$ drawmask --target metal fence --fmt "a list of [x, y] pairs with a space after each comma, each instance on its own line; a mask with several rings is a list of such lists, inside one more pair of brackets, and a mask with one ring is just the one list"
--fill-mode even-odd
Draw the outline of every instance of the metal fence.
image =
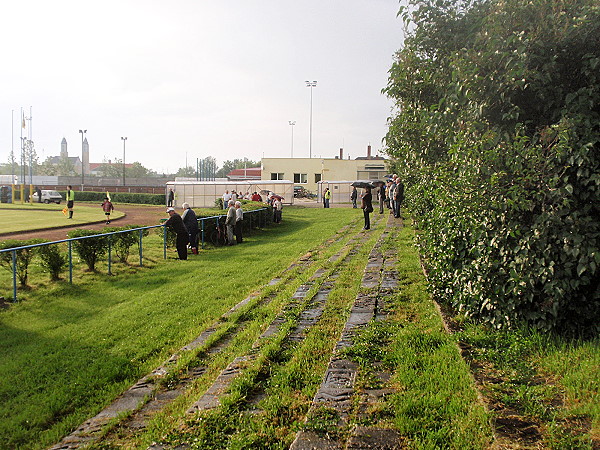
[[[99, 234], [42, 243], [34, 244], [6, 249], [0, 249], [0, 253], [12, 252], [12, 270], [13, 302], [17, 302], [17, 251], [39, 247], [53, 245], [67, 242], [68, 252], [69, 283], [73, 283], [73, 254], [72, 243], [79, 240], [103, 237], [107, 237], [108, 241], [108, 255], [107, 259], [108, 269], [108, 274], [111, 275], [112, 253], [111, 236], [123, 233], [139, 232], [139, 266], [143, 267], [143, 240], [144, 230], [163, 228], [163, 259], [167, 259], [167, 227], [163, 224], [134, 228]], [[227, 217], [221, 213], [220, 215], [198, 218], [201, 244], [201, 248], [205, 248], [206, 236], [206, 224], [214, 220], [218, 228], [220, 219]], [[252, 229], [254, 224], [259, 227], [267, 224], [268, 220], [262, 220], [262, 212], [268, 210], [268, 208], [262, 208], [249, 211], [244, 211], [244, 218], [248, 217], [250, 223], [249, 228]], [[257, 215], [256, 219], [253, 215]]]

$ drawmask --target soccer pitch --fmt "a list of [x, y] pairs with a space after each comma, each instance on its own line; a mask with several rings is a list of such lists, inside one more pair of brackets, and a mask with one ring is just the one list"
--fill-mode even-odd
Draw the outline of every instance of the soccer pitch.
[[[27, 231], [49, 229], [64, 226], [69, 226], [105, 221], [105, 216], [100, 206], [81, 205], [75, 204], [73, 219], [68, 219], [68, 214], [63, 214], [64, 204], [59, 205], [53, 204], [29, 204], [2, 204], [0, 207], [0, 233], [24, 232]], [[111, 215], [111, 220], [125, 216], [122, 212], [114, 211]]]

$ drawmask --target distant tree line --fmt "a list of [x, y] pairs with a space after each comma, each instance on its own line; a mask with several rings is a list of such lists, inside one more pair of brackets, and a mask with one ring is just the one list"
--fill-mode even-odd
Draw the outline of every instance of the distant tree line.
[[[22, 168], [28, 177], [31, 166], [32, 175], [63, 176], [74, 176], [81, 173], [68, 158], [60, 158], [56, 164], [50, 157], [41, 163], [33, 146], [25, 152], [24, 163], [22, 164], [17, 160], [12, 152], [7, 163], [0, 164], [0, 174], [6, 175], [13, 174], [20, 175]], [[180, 167], [174, 174], [165, 174], [180, 177], [197, 178], [204, 180], [218, 178], [223, 178], [234, 169], [256, 167], [260, 166], [260, 162], [238, 159], [224, 161], [223, 166], [219, 167], [214, 157], [207, 157], [199, 160], [195, 166]], [[111, 178], [122, 178], [123, 172], [122, 159], [116, 158], [109, 163], [106, 159], [98, 170], [99, 176]], [[140, 162], [136, 161], [125, 167], [125, 178], [139, 178], [165, 175], [144, 167]]]
[[397, 52], [384, 93], [396, 102], [386, 138], [387, 153], [394, 158], [394, 168], [405, 181], [408, 205], [419, 227], [418, 240], [434, 296], [467, 316], [477, 318], [499, 328], [527, 325], [543, 330], [600, 331], [600, 7], [597, 0], [412, 0], [400, 13], [409, 31], [402, 49]]

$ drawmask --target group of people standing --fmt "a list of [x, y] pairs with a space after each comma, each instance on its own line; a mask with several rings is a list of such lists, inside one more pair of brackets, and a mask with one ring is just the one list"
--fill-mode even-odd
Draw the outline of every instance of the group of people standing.
[[404, 198], [404, 185], [399, 177], [394, 173], [392, 177], [387, 183], [384, 193], [385, 197], [383, 201], [380, 198], [380, 213], [383, 214], [383, 202], [385, 202], [386, 206], [390, 209], [395, 218], [401, 218], [401, 208]]
[[[173, 207], [167, 207], [167, 212], [170, 216], [164, 225], [172, 228], [176, 235], [176, 248], [179, 260], [187, 260], [188, 253], [187, 248], [189, 245], [193, 254], [198, 254], [199, 234], [198, 218], [188, 202], [182, 204], [183, 213], [180, 216]], [[242, 230], [243, 220], [243, 213], [241, 201], [228, 200], [228, 209], [225, 223], [227, 234], [227, 241], [229, 245], [235, 245], [243, 242]]]
[[247, 192], [243, 195], [241, 191], [237, 192], [233, 189], [230, 193], [227, 189], [222, 197], [223, 199], [223, 209], [228, 209], [230, 200], [234, 200], [234, 205], [236, 201], [241, 199], [262, 202], [262, 197], [256, 192], [251, 193]]
[[193, 254], [198, 254], [199, 230], [197, 217], [191, 206], [186, 202], [182, 204], [183, 214], [179, 215], [172, 206], [167, 207], [167, 212], [170, 216], [164, 225], [172, 228], [176, 235], [176, 249], [180, 260], [187, 260], [187, 248], [189, 243]]
[[[398, 176], [395, 173], [386, 184], [380, 183], [376, 190], [380, 209], [379, 213], [383, 214], [385, 206], [392, 211], [389, 212], [396, 218], [401, 218], [401, 206], [404, 199], [404, 185]], [[370, 229], [370, 215], [373, 211], [373, 204], [372, 206], [373, 196], [370, 187], [366, 187], [364, 192], [361, 196], [361, 208], [364, 214], [364, 230]], [[350, 197], [354, 208], [357, 208], [358, 191], [354, 186]]]
[[[229, 200], [228, 205], [228, 210], [225, 223], [227, 231], [227, 239], [228, 245], [235, 245], [243, 242], [242, 232], [243, 218], [243, 211], [241, 207], [242, 206], [240, 201]], [[235, 235], [235, 241], [234, 238], [234, 233]]]

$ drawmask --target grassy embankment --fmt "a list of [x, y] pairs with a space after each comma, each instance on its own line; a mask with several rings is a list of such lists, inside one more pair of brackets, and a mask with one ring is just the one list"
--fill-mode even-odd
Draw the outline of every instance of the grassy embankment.
[[[151, 236], [158, 242], [145, 248], [145, 263], [152, 267], [136, 268], [134, 254], [131, 265], [113, 264], [113, 275], [84, 273], [83, 267], [78, 266], [73, 286], [64, 281], [39, 286], [26, 300], [0, 313], [0, 399], [0, 442], [9, 447], [43, 447], [55, 441], [96, 412], [125, 388], [158, 365], [171, 353], [185, 344], [241, 299], [285, 268], [308, 249], [320, 243], [357, 215], [355, 211], [286, 208], [283, 224], [252, 234], [242, 246], [205, 251], [187, 261], [163, 260], [159, 236]], [[2, 269], [0, 284], [9, 286], [9, 273]]]
[[[188, 261], [163, 261], [161, 250], [147, 250], [150, 268], [117, 265], [116, 276], [88, 274], [72, 286], [62, 283], [41, 287], [33, 297], [0, 315], [0, 399], [0, 440], [6, 448], [42, 448], [59, 439], [212, 323], [230, 307], [257, 289], [272, 293], [263, 285], [301, 255], [313, 248], [314, 269], [341, 270], [322, 318], [299, 346], [282, 345], [285, 330], [264, 348], [223, 401], [223, 407], [202, 416], [202, 420], [189, 420], [183, 413], [232, 358], [248, 352], [257, 335], [285, 304], [297, 286], [308, 278], [310, 273], [291, 273], [280, 288], [273, 288], [275, 298], [263, 308], [239, 312], [245, 322], [222, 352], [209, 358], [201, 350], [181, 361], [182, 366], [207, 363], [207, 372], [190, 391], [155, 418], [145, 432], [139, 435], [117, 429], [109, 432], [103, 444], [145, 448], [151, 441], [164, 439], [169, 444], [188, 442], [202, 448], [276, 447], [288, 444], [301, 426], [350, 305], [359, 289], [359, 279], [369, 250], [382, 228], [375, 226], [371, 240], [344, 266], [329, 267], [326, 258], [343, 247], [345, 240], [322, 247], [323, 242], [354, 217], [360, 219], [354, 211], [286, 208], [281, 226], [256, 233], [241, 247], [206, 251]], [[397, 392], [372, 409], [368, 424], [398, 428], [411, 448], [486, 448], [493, 439], [486, 415], [477, 398], [472, 377], [455, 344], [458, 339], [472, 344], [474, 359], [483, 365], [493, 364], [504, 374], [494, 387], [503, 400], [537, 419], [544, 430], [544, 444], [550, 448], [591, 448], [590, 438], [598, 435], [598, 341], [576, 342], [519, 333], [497, 333], [471, 325], [460, 335], [447, 335], [428, 295], [412, 242], [412, 229], [406, 228], [384, 244], [397, 249], [400, 289], [388, 299], [393, 312], [388, 321], [367, 328], [350, 353], [361, 365], [359, 387], [370, 388], [378, 381], [370, 374], [375, 361], [393, 374], [390, 382]], [[349, 429], [335, 430], [336, 418], [326, 416], [308, 425], [319, 431], [343, 435]], [[258, 391], [265, 396], [257, 405], [246, 402]], [[579, 431], [570, 425], [577, 419], [584, 424]], [[563, 403], [552, 402], [557, 392], [562, 395]], [[349, 425], [365, 421], [357, 414]]]
[[[351, 304], [359, 289], [357, 275], [365, 265], [368, 246], [341, 272], [321, 321], [297, 347], [279, 339], [263, 349], [257, 358], [231, 386], [229, 395], [222, 400], [222, 407], [191, 418], [185, 414], [190, 398], [157, 416], [146, 432], [137, 436], [120, 429], [108, 439], [107, 443], [142, 448], [157, 440], [171, 446], [192, 445], [196, 448], [278, 448], [290, 445], [296, 431], [304, 427], [335, 438], [345, 438], [354, 425], [391, 427], [400, 431], [409, 448], [487, 448], [495, 442], [500, 445], [553, 448], [593, 448], [598, 443], [598, 421], [600, 417], [598, 402], [599, 357], [597, 340], [584, 342], [540, 335], [526, 331], [499, 332], [468, 323], [463, 332], [450, 335], [445, 332], [439, 315], [427, 292], [426, 285], [412, 242], [413, 230], [406, 228], [384, 244], [396, 250], [399, 257], [397, 267], [401, 281], [398, 291], [385, 301], [390, 303], [393, 313], [386, 322], [374, 322], [355, 341], [348, 354], [361, 365], [358, 382], [359, 390], [392, 387], [396, 390], [387, 400], [369, 407], [366, 418], [356, 397], [354, 412], [347, 426], [340, 428], [338, 418], [332, 410], [317, 410], [307, 424], [304, 419], [309, 404], [321, 381], [322, 374]], [[457, 346], [458, 342], [471, 344], [473, 368], [482, 367], [493, 370], [496, 377], [491, 384], [479, 383], [487, 403], [492, 409], [501, 401], [525, 422], [533, 424], [539, 432], [533, 441], [524, 440], [516, 428], [508, 437], [494, 429], [496, 412], [486, 412], [475, 390], [475, 381]], [[375, 373], [383, 368], [392, 374], [389, 386], [383, 386]], [[195, 395], [208, 388], [206, 381]], [[261, 400], [255, 404], [257, 391]]]
[[[184, 404], [172, 408], [156, 418], [145, 434], [133, 437], [115, 433], [109, 444], [143, 448], [156, 439], [170, 446], [189, 445], [200, 448], [285, 448], [293, 441], [296, 431], [304, 427], [337, 439], [345, 439], [355, 424], [399, 429], [410, 448], [483, 448], [491, 439], [491, 432], [484, 409], [479, 402], [468, 367], [462, 360], [452, 336], [446, 334], [439, 316], [425, 289], [425, 283], [412, 242], [412, 229], [404, 228], [398, 236], [391, 236], [384, 246], [393, 247], [399, 255], [398, 269], [401, 282], [398, 292], [385, 299], [392, 312], [387, 322], [372, 322], [348, 353], [362, 365], [358, 381], [358, 391], [382, 387], [372, 371], [384, 369], [392, 374], [389, 386], [396, 390], [385, 401], [371, 406], [366, 415], [360, 412], [357, 396], [353, 401], [355, 405], [348, 424], [342, 428], [334, 411], [318, 409], [306, 425], [304, 419], [347, 317], [350, 307], [360, 290], [361, 275], [378, 231], [368, 245], [363, 246], [347, 266], [339, 265], [340, 272], [322, 317], [299, 345], [284, 341], [285, 329], [260, 351], [258, 355], [231, 387], [229, 395], [222, 400], [222, 407], [194, 418], [186, 417]], [[253, 400], [257, 391], [262, 392], [256, 405]]]

